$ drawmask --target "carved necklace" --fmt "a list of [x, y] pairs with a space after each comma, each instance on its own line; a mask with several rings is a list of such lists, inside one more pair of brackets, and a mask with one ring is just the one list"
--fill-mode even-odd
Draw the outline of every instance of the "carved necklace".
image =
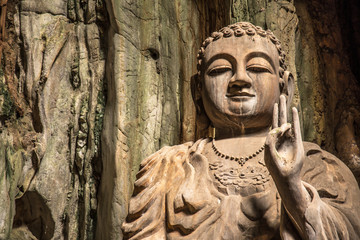
[[222, 158], [227, 159], [234, 161], [235, 161], [241, 165], [242, 166], [250, 159], [254, 158], [255, 157], [261, 153], [264, 149], [265, 148], [265, 144], [259, 149], [254, 153], [250, 155], [243, 157], [244, 156], [238, 157], [230, 156], [223, 153], [219, 151], [215, 144], [215, 138], [212, 138], [212, 148], [216, 155], [217, 155]]

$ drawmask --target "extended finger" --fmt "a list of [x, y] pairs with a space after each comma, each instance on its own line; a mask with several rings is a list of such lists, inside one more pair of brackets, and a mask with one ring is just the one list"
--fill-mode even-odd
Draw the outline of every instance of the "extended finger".
[[278, 128], [278, 119], [279, 115], [278, 108], [278, 103], [276, 103], [274, 104], [273, 113], [273, 118], [272, 129]]
[[294, 106], [292, 109], [293, 125], [293, 129], [295, 138], [297, 142], [301, 142], [302, 143], [301, 135], [301, 131], [299, 117], [297, 109]]
[[284, 95], [281, 95], [280, 98], [280, 126], [286, 123], [287, 123], [287, 114], [286, 103], [286, 99]]

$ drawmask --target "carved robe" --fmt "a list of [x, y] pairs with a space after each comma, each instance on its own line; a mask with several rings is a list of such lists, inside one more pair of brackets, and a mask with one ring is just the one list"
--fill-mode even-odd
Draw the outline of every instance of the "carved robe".
[[[164, 147], [143, 161], [135, 183], [135, 188], [130, 203], [128, 216], [123, 225], [124, 239], [281, 239], [301, 239], [296, 229], [297, 223], [290, 219], [284, 208], [274, 183], [261, 157], [257, 164], [246, 164], [242, 167], [224, 167], [221, 161], [230, 161], [219, 158], [218, 162], [209, 162], [203, 153], [205, 145], [210, 139], [203, 139], [194, 143], [187, 143], [171, 147]], [[312, 199], [311, 203], [305, 213], [306, 230], [308, 239], [360, 239], [360, 192], [357, 183], [349, 169], [338, 159], [329, 153], [322, 150], [315, 144], [304, 142], [306, 157], [301, 175], [304, 184]]]

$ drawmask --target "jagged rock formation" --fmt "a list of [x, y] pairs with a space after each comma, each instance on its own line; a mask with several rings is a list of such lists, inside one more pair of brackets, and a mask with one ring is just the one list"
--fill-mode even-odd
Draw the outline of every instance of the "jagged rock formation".
[[[192, 103], [190, 87], [190, 78], [196, 71], [195, 57], [205, 34], [222, 26], [224, 22], [229, 21], [226, 4], [221, 1], [172, 1], [163, 1], [154, 2], [142, 1], [129, 3], [125, 1], [107, 1], [111, 24], [108, 37], [109, 49], [107, 74], [108, 84], [108, 92], [102, 141], [103, 149], [103, 167], [102, 180], [99, 192], [99, 205], [97, 235], [98, 239], [119, 239], [122, 235], [120, 227], [127, 213], [128, 201], [132, 191], [132, 183], [138, 170], [139, 163], [142, 159], [163, 146], [191, 140], [195, 138], [195, 109]], [[212, 27], [206, 30], [204, 26]], [[206, 24], [211, 21], [211, 25]]]
[[195, 127], [195, 114], [190, 91], [190, 78], [196, 71], [196, 54], [201, 43], [211, 32], [235, 21], [249, 21], [273, 31], [282, 41], [290, 70], [294, 73], [298, 87], [294, 103], [301, 111], [304, 140], [313, 141], [342, 159], [360, 180], [360, 98], [359, 81], [360, 40], [359, 19], [360, 7], [356, 0], [342, 1], [338, 0], [286, 1], [260, 0], [195, 1], [191, 0], [121, 1], [103, 0], [8, 1], [3, 0], [1, 9], [4, 13], [0, 19], [2, 55], [0, 80], [0, 238], [35, 239], [93, 239], [96, 233], [97, 239], [121, 239], [120, 225], [127, 213], [127, 206], [133, 183], [140, 161], [146, 156], [164, 146], [196, 139], [201, 134]]
[[6, 26], [7, 36], [3, 39], [3, 71], [1, 83], [4, 101], [2, 105], [0, 147], [1, 177], [1, 218], [0, 235], [2, 239], [25, 239], [29, 238], [44, 239], [94, 239], [97, 202], [96, 193], [100, 171], [100, 137], [104, 107], [104, 91], [105, 53], [102, 24], [107, 21], [105, 8], [101, 1], [25, 1], [8, 1]]
[[299, 81], [298, 83], [303, 114], [304, 130], [304, 135], [306, 139], [317, 143], [323, 148], [335, 154], [347, 164], [353, 172], [359, 183], [360, 181], [360, 111], [360, 90], [359, 85], [360, 79], [358, 67], [360, 56], [359, 52], [360, 32], [358, 27], [359, 21], [360, 3], [355, 1], [340, 1], [336, 0], [328, 1], [317, 0], [313, 1], [297, 1], [295, 6], [300, 17], [299, 28], [297, 35], [296, 60], [296, 69]]

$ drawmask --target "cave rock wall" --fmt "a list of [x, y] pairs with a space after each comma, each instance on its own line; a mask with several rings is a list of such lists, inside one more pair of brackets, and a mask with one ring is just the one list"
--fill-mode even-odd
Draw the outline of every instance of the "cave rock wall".
[[202, 133], [196, 127], [196, 117], [190, 91], [190, 79], [196, 72], [196, 57], [199, 46], [210, 33], [226, 25], [239, 21], [249, 21], [266, 29], [270, 29], [278, 36], [287, 55], [286, 61], [296, 80], [296, 90], [292, 105], [299, 108], [304, 140], [315, 142], [344, 161], [360, 181], [360, 73], [359, 69], [360, 55], [360, 5], [356, 0], [343, 1], [337, 0], [285, 1], [263, 0], [173, 0], [136, 0], [58, 0], [50, 1], [15, 0], [2, 1], [0, 23], [1, 50], [0, 93], [0, 239], [122, 239], [121, 224], [126, 216], [128, 204], [139, 165], [142, 159], [166, 145], [173, 145], [198, 139]]

